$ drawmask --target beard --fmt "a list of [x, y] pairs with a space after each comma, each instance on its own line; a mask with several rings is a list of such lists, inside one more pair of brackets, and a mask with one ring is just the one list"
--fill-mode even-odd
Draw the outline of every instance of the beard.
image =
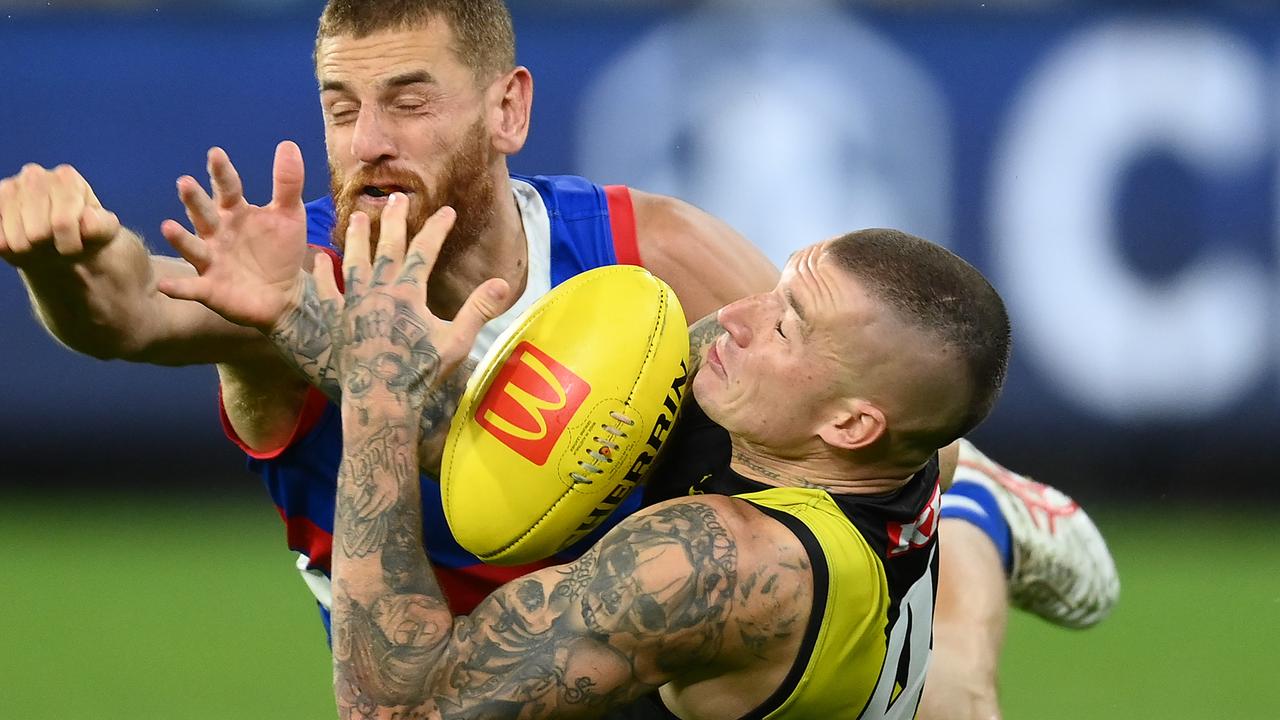
[[[344, 183], [330, 157], [331, 190], [336, 210], [336, 220], [331, 239], [336, 248], [344, 249], [351, 216], [357, 209], [365, 187], [377, 183], [396, 185], [409, 194], [410, 204], [407, 222], [407, 240], [414, 238], [430, 216], [446, 205], [456, 209], [457, 218], [439, 253], [434, 270], [447, 272], [469, 248], [475, 247], [491, 223], [495, 212], [495, 184], [489, 170], [493, 154], [484, 122], [481, 118], [465, 132], [461, 144], [446, 158], [441, 175], [432, 188], [421, 177], [411, 171], [393, 167], [366, 166]], [[379, 214], [370, 214], [370, 257], [374, 256], [381, 230]]]

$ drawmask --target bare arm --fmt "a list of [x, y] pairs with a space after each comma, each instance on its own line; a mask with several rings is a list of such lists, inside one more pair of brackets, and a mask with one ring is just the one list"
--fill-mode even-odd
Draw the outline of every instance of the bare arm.
[[[580, 559], [570, 565], [542, 570], [499, 588], [468, 617], [453, 618], [421, 548], [405, 534], [421, 525], [420, 506], [403, 496], [387, 513], [387, 543], [361, 559], [340, 544], [334, 560], [335, 695], [341, 717], [462, 717], [490, 716], [497, 712], [527, 718], [594, 716], [648, 693], [693, 668], [705, 671], [722, 653], [739, 586], [738, 541], [712, 503], [683, 499], [630, 516]], [[339, 515], [339, 542], [363, 537]], [[746, 583], [742, 602], [757, 602], [764, 583]], [[391, 477], [386, 468], [373, 468], [368, 483]], [[350, 507], [356, 499], [340, 490], [339, 507]], [[355, 486], [357, 477], [343, 476], [347, 487]]]
[[[448, 213], [432, 216], [401, 260], [402, 230], [405, 203], [394, 195], [385, 213], [376, 262], [367, 262], [368, 219], [354, 214], [344, 267], [347, 284], [340, 335], [333, 346], [341, 372], [344, 450], [336, 495], [333, 611], [335, 690], [340, 716], [347, 718], [518, 717], [589, 717], [644, 694], [685, 673], [712, 673], [727, 662], [742, 665], [744, 656], [775, 649], [779, 612], [796, 615], [785, 627], [802, 627], [810, 598], [800, 591], [780, 603], [775, 588], [810, 588], [806, 563], [783, 569], [775, 536], [763, 553], [755, 545], [771, 534], [754, 530], [739, 538], [741, 501], [722, 497], [682, 498], [630, 516], [576, 563], [535, 573], [500, 588], [469, 617], [454, 618], [423, 550], [421, 506], [415, 455], [420, 411], [435, 384], [466, 352], [483, 321], [501, 309], [504, 293], [490, 280], [473, 293], [452, 325], [432, 316], [424, 303], [427, 274], [453, 217]], [[723, 652], [733, 627], [732, 653]]]
[[744, 297], [771, 290], [778, 280], [779, 272], [761, 251], [721, 220], [689, 204], [674, 198], [631, 190], [635, 211], [638, 249], [644, 265], [673, 288], [689, 318], [700, 318]]
[[172, 300], [155, 291], [158, 278], [194, 275], [194, 270], [181, 260], [151, 256], [137, 235], [121, 226], [115, 215], [103, 208], [88, 184], [73, 167], [64, 165], [51, 170], [28, 164], [19, 175], [0, 181], [0, 256], [19, 270], [38, 318], [56, 339], [71, 349], [100, 359], [120, 359], [166, 365], [248, 361], [263, 357], [270, 348], [259, 335], [230, 323], [198, 304]]

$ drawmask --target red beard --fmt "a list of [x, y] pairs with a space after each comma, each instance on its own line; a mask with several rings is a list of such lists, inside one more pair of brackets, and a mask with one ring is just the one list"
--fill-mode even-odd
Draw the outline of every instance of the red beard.
[[[349, 221], [366, 186], [377, 184], [398, 186], [410, 194], [407, 239], [412, 240], [432, 214], [447, 205], [457, 210], [457, 219], [438, 256], [435, 270], [446, 271], [468, 249], [475, 246], [491, 222], [495, 212], [495, 185], [489, 171], [492, 154], [483, 120], [479, 120], [467, 131], [460, 146], [446, 159], [441, 176], [434, 187], [429, 188], [424, 180], [413, 172], [389, 166], [366, 166], [344, 184], [330, 160], [331, 189], [337, 216], [331, 240], [336, 247], [344, 248]], [[371, 215], [371, 251], [376, 248], [380, 232], [380, 215]]]

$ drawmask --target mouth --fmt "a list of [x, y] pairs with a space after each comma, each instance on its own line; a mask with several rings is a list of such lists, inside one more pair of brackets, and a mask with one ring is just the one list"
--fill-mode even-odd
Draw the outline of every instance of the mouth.
[[713, 372], [722, 377], [726, 377], [726, 373], [718, 350], [719, 340], [710, 346], [707, 353], [707, 365], [712, 368]]
[[386, 200], [394, 193], [401, 193], [407, 196], [413, 193], [403, 186], [392, 184], [385, 185], [367, 185], [362, 188], [359, 195], [359, 200], [375, 204], [385, 204]]

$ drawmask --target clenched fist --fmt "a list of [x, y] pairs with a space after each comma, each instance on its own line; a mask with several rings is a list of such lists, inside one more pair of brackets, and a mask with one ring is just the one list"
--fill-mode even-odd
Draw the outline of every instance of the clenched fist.
[[0, 258], [19, 268], [31, 268], [76, 262], [112, 241], [123, 230], [117, 216], [103, 207], [88, 183], [75, 168], [62, 164], [51, 170], [28, 163], [17, 175], [0, 180]]

